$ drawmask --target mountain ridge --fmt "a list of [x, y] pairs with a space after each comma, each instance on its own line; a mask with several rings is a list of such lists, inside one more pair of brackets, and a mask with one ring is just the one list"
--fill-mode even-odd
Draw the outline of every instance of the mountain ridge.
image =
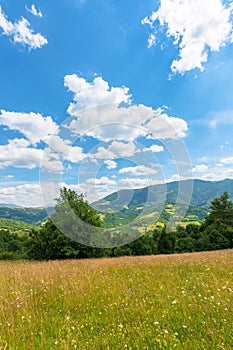
[[[144, 210], [144, 218], [150, 213], [161, 212], [165, 212], [165, 216], [173, 210], [165, 207], [170, 205], [175, 206], [179, 187], [184, 190], [193, 185], [193, 189], [191, 199], [187, 209], [191, 215], [195, 215], [201, 221], [208, 210], [210, 203], [213, 198], [218, 197], [228, 191], [231, 201], [233, 198], [233, 179], [226, 179], [218, 181], [212, 181], [195, 179], [193, 180], [174, 181], [165, 184], [151, 185], [143, 188], [135, 189], [123, 189], [113, 193], [90, 205], [105, 215], [106, 222], [108, 219], [111, 226], [113, 222], [117, 223], [121, 222], [123, 224], [128, 221], [137, 216]], [[47, 219], [48, 215], [48, 208], [37, 208], [0, 205], [0, 218], [18, 220], [35, 225], [39, 225]], [[186, 200], [190, 198], [185, 191], [181, 191], [179, 205], [179, 209], [186, 206]], [[50, 208], [51, 214], [54, 208]]]
[[[208, 206], [212, 199], [220, 195], [224, 192], [228, 192], [231, 198], [233, 198], [233, 179], [226, 179], [218, 181], [214, 181], [195, 179], [193, 180], [186, 180], [170, 182], [165, 184], [151, 185], [143, 188], [131, 190], [123, 189], [115, 192], [93, 203], [92, 206], [98, 210], [106, 210], [110, 203], [113, 209], [119, 210], [119, 208], [123, 209], [126, 205], [129, 207], [135, 205], [143, 205], [152, 203], [158, 205], [164, 202], [164, 204], [175, 203], [177, 199], [179, 187], [183, 185], [189, 186], [193, 186], [189, 205], [195, 207]], [[185, 205], [185, 195], [189, 198], [189, 191], [186, 193], [184, 192], [179, 194]], [[145, 198], [149, 198], [146, 202]]]

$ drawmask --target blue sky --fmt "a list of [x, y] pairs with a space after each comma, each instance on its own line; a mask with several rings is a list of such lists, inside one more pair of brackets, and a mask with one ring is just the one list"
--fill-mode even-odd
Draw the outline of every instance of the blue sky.
[[91, 202], [121, 188], [134, 188], [169, 181], [193, 177], [208, 180], [219, 180], [225, 178], [233, 178], [233, 163], [232, 140], [233, 118], [233, 7], [232, 1], [210, 0], [160, 0], [134, 0], [116, 1], [110, 0], [24, 1], [0, 0], [0, 203], [13, 203], [26, 206], [39, 206], [50, 203], [54, 195], [53, 184], [57, 188], [65, 184], [78, 191], [86, 194]]

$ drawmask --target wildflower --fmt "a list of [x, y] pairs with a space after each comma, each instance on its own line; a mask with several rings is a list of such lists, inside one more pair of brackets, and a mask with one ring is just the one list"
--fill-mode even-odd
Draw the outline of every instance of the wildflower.
[[122, 329], [124, 327], [122, 326], [124, 325], [120, 324], [117, 326]]

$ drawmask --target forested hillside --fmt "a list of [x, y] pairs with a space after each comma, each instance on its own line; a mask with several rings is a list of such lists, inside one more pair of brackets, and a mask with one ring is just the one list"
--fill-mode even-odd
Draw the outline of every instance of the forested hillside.
[[46, 220], [47, 216], [47, 211], [43, 208], [28, 208], [1, 206], [0, 207], [0, 218], [8, 219], [17, 220], [23, 221], [30, 224], [37, 225], [41, 223]]
[[[226, 191], [219, 197], [214, 198], [211, 203], [209, 208], [209, 212], [205, 217], [202, 223], [190, 223], [188, 222], [184, 225], [179, 225], [173, 229], [166, 229], [166, 222], [158, 226], [156, 221], [153, 227], [149, 228], [146, 233], [139, 238], [125, 245], [102, 249], [93, 247], [92, 235], [92, 231], [87, 232], [87, 226], [81, 224], [77, 226], [74, 220], [73, 213], [83, 221], [99, 228], [103, 225], [99, 213], [88, 205], [83, 196], [65, 188], [61, 190], [61, 197], [58, 199], [52, 219], [59, 224], [59, 228], [69, 228], [71, 231], [66, 235], [60, 231], [54, 223], [50, 219], [43, 225], [39, 228], [30, 230], [30, 232], [18, 235], [7, 230], [0, 230], [0, 257], [3, 259], [17, 259], [22, 258], [26, 259], [41, 260], [79, 258], [108, 257], [127, 255], [139, 255], [166, 254], [212, 250], [233, 248], [233, 202], [229, 199], [229, 195]], [[116, 239], [115, 234], [122, 235], [119, 230], [112, 235], [110, 228], [107, 233], [109, 237], [98, 237], [103, 240], [107, 238], [109, 242]], [[89, 241], [88, 245], [84, 245], [70, 238], [71, 237], [84, 237]], [[165, 209], [168, 215], [172, 215], [173, 206], [168, 204]], [[66, 210], [72, 207], [72, 212]]]
[[[178, 181], [169, 183], [162, 185], [156, 185], [134, 190], [121, 190], [110, 195], [94, 203], [93, 204], [96, 209], [103, 211], [118, 211], [127, 206], [129, 208], [133, 210], [141, 207], [145, 205], [158, 206], [162, 204], [175, 204], [177, 200], [179, 188], [185, 193], [180, 192], [180, 197], [188, 200], [190, 199], [190, 207], [208, 207], [212, 199], [219, 196], [226, 191], [229, 195], [230, 199], [233, 199], [233, 180], [229, 179], [224, 180], [220, 181], [186, 180], [178, 182]], [[191, 198], [188, 199], [184, 189], [188, 189], [188, 194], [190, 189], [192, 189], [191, 194]]]

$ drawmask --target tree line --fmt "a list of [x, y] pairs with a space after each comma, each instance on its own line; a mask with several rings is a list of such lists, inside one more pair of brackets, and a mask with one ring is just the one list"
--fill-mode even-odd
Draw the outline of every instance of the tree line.
[[[72, 259], [110, 257], [130, 255], [142, 255], [165, 254], [195, 252], [212, 250], [233, 248], [233, 203], [229, 199], [227, 191], [221, 196], [212, 200], [209, 213], [205, 218], [201, 225], [188, 224], [186, 227], [180, 226], [170, 232], [165, 228], [157, 228], [148, 232], [136, 240], [128, 244], [112, 248], [95, 248], [78, 243], [60, 231], [57, 227], [68, 227], [72, 223], [72, 219], [71, 215], [74, 214], [80, 218], [80, 222], [88, 223], [92, 226], [101, 227], [101, 221], [98, 212], [89, 206], [84, 197], [69, 189], [63, 188], [57, 201], [54, 214], [56, 226], [50, 218], [38, 229], [33, 229], [28, 233], [24, 235], [13, 234], [9, 231], [5, 230], [0, 230], [0, 259], [24, 259], [39, 260]], [[80, 225], [74, 229], [80, 233], [88, 236], [85, 226]]]

